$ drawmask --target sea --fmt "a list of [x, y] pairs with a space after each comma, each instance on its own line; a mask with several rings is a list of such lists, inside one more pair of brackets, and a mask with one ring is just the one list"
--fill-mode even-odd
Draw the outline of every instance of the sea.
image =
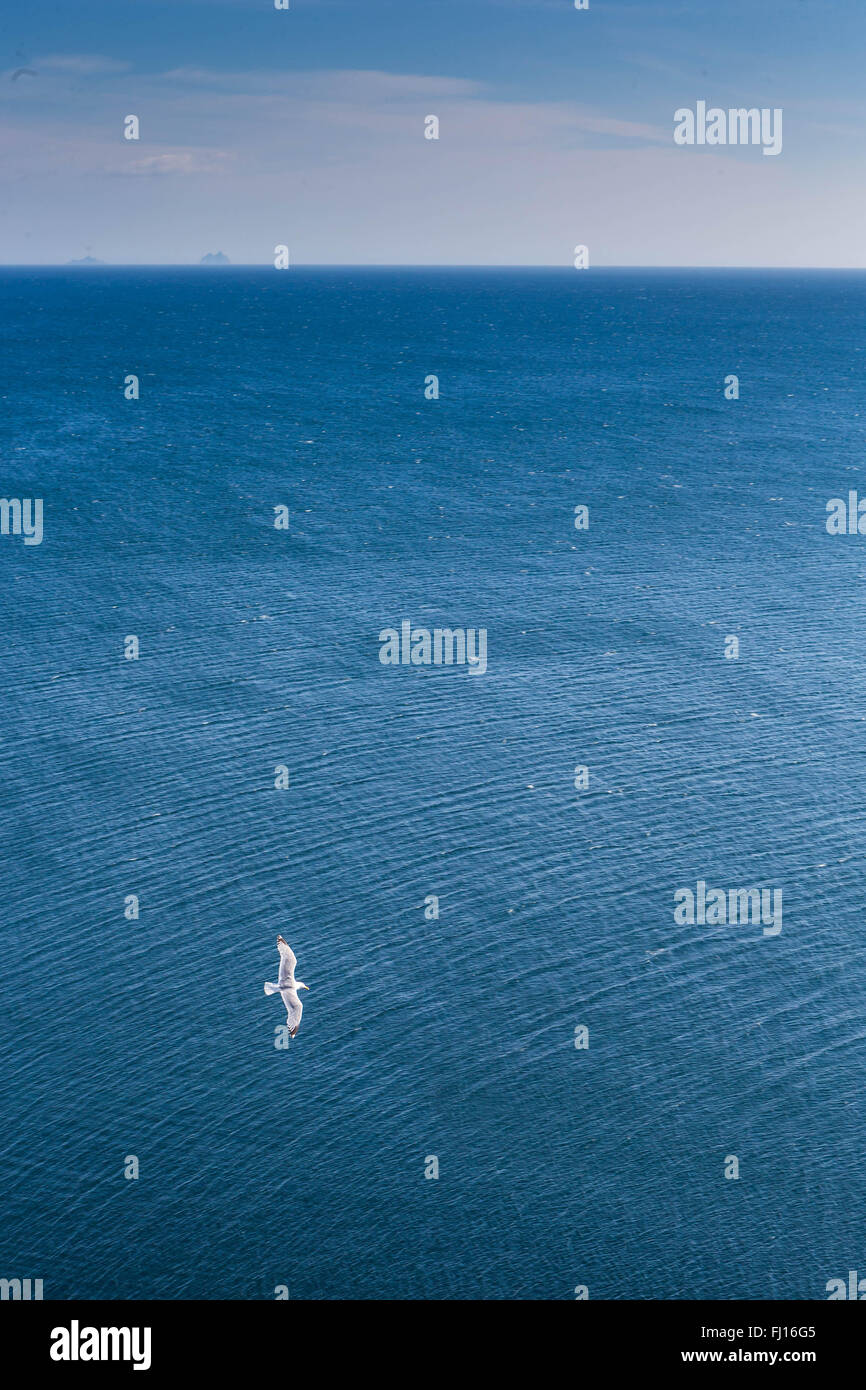
[[[10, 268], [0, 271], [0, 488], [5, 499], [43, 499], [42, 542], [0, 535], [3, 640], [0, 667], [3, 1058], [0, 1073], [0, 1277], [43, 1278], [45, 1299], [557, 1300], [826, 1299], [827, 1282], [866, 1267], [866, 536], [827, 532], [827, 502], [865, 487], [866, 272], [444, 268], [110, 268]], [[380, 633], [402, 625], [486, 631], [487, 667], [382, 663]], [[675, 920], [677, 892], [781, 889], [783, 928]], [[308, 989], [298, 1036], [286, 1039], [282, 1003], [262, 990], [278, 969], [276, 935], [289, 941]]]

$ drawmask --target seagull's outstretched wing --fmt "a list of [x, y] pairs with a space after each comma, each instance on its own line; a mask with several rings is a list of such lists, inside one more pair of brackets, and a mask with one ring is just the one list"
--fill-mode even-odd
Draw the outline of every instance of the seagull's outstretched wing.
[[287, 1027], [291, 1038], [296, 1035], [300, 1024], [302, 1013], [302, 1005], [299, 997], [293, 986], [280, 990], [280, 994], [287, 1011]]
[[294, 972], [297, 961], [295, 954], [281, 936], [277, 936], [277, 943], [280, 956], [280, 965], [278, 979], [278, 983], [281, 988], [289, 987], [294, 991]]

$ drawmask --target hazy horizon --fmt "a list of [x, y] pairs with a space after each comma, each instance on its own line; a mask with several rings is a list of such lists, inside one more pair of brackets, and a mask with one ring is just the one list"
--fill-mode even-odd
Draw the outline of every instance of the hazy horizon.
[[[88, 263], [74, 259], [54, 262], [0, 262], [0, 270], [25, 269], [77, 269], [86, 270], [113, 269], [196, 269], [217, 271], [250, 270], [270, 271], [274, 267], [268, 263], [246, 262], [233, 262], [217, 265], [203, 264], [199, 261], [133, 262], [112, 262], [95, 259]], [[290, 268], [296, 270], [431, 270], [550, 271], [568, 270], [565, 265], [506, 263], [370, 262], [297, 262]], [[684, 273], [715, 272], [743, 273], [769, 271], [794, 274], [806, 272], [839, 273], [866, 273], [866, 266], [763, 265], [671, 264], [636, 264], [598, 265], [594, 269], [605, 272], [649, 272], [680, 271]]]

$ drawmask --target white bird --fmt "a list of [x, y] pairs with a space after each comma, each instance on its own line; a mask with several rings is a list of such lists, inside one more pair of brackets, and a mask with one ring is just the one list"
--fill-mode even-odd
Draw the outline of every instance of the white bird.
[[305, 983], [295, 980], [294, 972], [297, 961], [295, 954], [282, 937], [278, 935], [277, 944], [280, 956], [278, 983], [264, 982], [264, 995], [280, 994], [287, 1011], [287, 1027], [292, 1038], [296, 1035], [300, 1024], [302, 1013], [302, 1005], [297, 992], [300, 989], [310, 989]]

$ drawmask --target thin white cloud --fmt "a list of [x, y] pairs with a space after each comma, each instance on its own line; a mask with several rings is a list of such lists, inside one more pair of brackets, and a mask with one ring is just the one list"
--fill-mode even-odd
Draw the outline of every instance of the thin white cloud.
[[105, 75], [118, 74], [129, 70], [131, 66], [130, 62], [121, 61], [99, 55], [73, 54], [49, 55], [36, 60], [33, 66], [38, 70], [45, 70], [76, 75]]
[[418, 99], [431, 96], [446, 97], [470, 96], [484, 92], [482, 84], [464, 78], [391, 73], [383, 71], [358, 69], [305, 71], [262, 69], [230, 71], [191, 67], [183, 67], [167, 71], [161, 76], [167, 81], [189, 87], [210, 87], [238, 94], [245, 93], [256, 95], [289, 92], [298, 97], [326, 94], [334, 100], [386, 100]]
[[216, 150], [174, 150], [169, 152], [147, 156], [123, 166], [115, 166], [111, 172], [125, 176], [181, 175], [185, 176], [223, 172], [236, 158], [232, 152]]

